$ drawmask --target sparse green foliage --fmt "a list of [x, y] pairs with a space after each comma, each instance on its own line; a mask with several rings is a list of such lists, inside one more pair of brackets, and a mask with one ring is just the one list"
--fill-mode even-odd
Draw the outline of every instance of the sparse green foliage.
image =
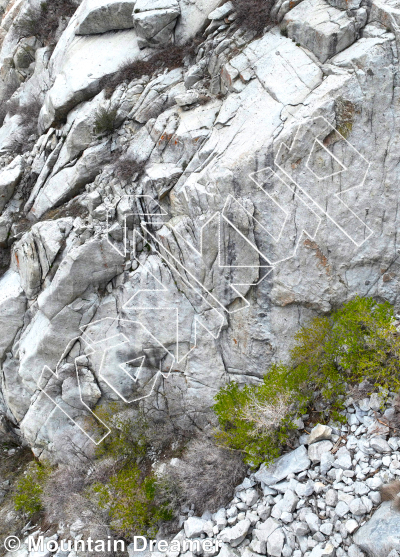
[[112, 476], [107, 484], [94, 484], [93, 491], [97, 494], [99, 506], [104, 509], [108, 509], [112, 528], [121, 535], [128, 536], [134, 534], [155, 536], [159, 521], [172, 519], [172, 515], [168, 508], [167, 504], [157, 504], [155, 500], [157, 485], [156, 477], [150, 474], [143, 478], [138, 467], [131, 463]]
[[35, 462], [30, 465], [28, 469], [18, 482], [14, 498], [15, 509], [24, 513], [28, 516], [32, 516], [42, 510], [42, 504], [41, 497], [46, 479], [48, 478], [50, 471], [49, 467]]
[[101, 135], [111, 133], [116, 129], [116, 124], [117, 108], [108, 108], [100, 107], [96, 113], [94, 125], [94, 130], [97, 135]]
[[358, 296], [327, 317], [316, 317], [308, 325], [301, 328], [295, 337], [295, 344], [290, 354], [291, 358], [289, 365], [272, 365], [260, 385], [241, 388], [235, 383], [231, 383], [218, 393], [214, 409], [219, 421], [220, 429], [216, 434], [219, 439], [231, 448], [243, 451], [247, 462], [255, 466], [264, 461], [269, 461], [278, 455], [283, 442], [288, 438], [294, 418], [304, 412], [316, 393], [321, 393], [332, 418], [336, 418], [349, 385], [355, 385], [366, 379], [377, 388], [400, 390], [400, 340], [394, 326], [393, 308], [387, 302], [379, 303], [372, 299]]

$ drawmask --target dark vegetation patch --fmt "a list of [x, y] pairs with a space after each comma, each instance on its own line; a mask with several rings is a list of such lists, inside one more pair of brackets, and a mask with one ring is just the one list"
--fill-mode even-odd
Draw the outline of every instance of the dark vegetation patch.
[[100, 107], [97, 111], [95, 115], [94, 128], [95, 133], [99, 136], [108, 134], [113, 132], [117, 127], [116, 123], [117, 109], [115, 108], [108, 108]]
[[8, 247], [0, 247], [0, 277], [8, 270], [10, 265], [11, 259], [11, 249]]
[[181, 458], [178, 466], [169, 466], [169, 480], [175, 487], [179, 504], [189, 506], [194, 505], [196, 516], [200, 516], [207, 510], [213, 513], [230, 502], [236, 486], [240, 484], [245, 476], [247, 469], [239, 452], [232, 451], [226, 448], [217, 446], [213, 440], [203, 437], [192, 441]]
[[15, 109], [15, 105], [18, 105], [18, 101], [14, 99], [10, 99], [10, 98], [16, 90], [17, 86], [13, 83], [8, 83], [5, 88], [4, 93], [4, 98], [11, 100], [6, 100], [0, 103], [0, 126], [2, 125], [7, 114], [7, 113], [11, 113]]
[[201, 36], [196, 36], [190, 41], [182, 46], [170, 45], [158, 50], [145, 60], [129, 61], [123, 63], [115, 73], [104, 77], [101, 82], [102, 89], [105, 89], [106, 98], [110, 98], [114, 90], [122, 83], [128, 83], [145, 75], [150, 76], [157, 72], [167, 68], [170, 70], [183, 66], [185, 58], [193, 59], [196, 53], [196, 49], [202, 41]]
[[114, 172], [115, 176], [124, 181], [128, 181], [133, 178], [139, 176], [143, 171], [145, 167], [145, 162], [139, 162], [125, 154], [126, 155], [116, 155], [117, 158], [114, 161]]
[[60, 24], [60, 19], [72, 17], [77, 8], [77, 4], [70, 0], [48, 0], [41, 3], [39, 9], [31, 8], [19, 17], [15, 25], [16, 30], [20, 38], [35, 36], [45, 45], [53, 45], [55, 40], [55, 36]]
[[232, 0], [237, 16], [236, 23], [244, 29], [255, 32], [257, 36], [261, 36], [266, 26], [274, 23], [271, 17], [271, 10], [274, 4], [274, 0]]
[[[20, 480], [29, 465], [34, 462], [34, 457], [32, 451], [28, 448], [23, 448], [11, 442], [0, 444], [0, 484], [7, 485], [5, 488], [1, 487], [1, 491], [5, 491], [4, 498], [0, 507], [0, 536], [4, 539], [9, 535], [14, 535], [18, 534], [27, 522], [21, 513], [15, 513], [14, 498], [18, 481]], [[13, 448], [15, 452], [11, 455], [8, 451]]]

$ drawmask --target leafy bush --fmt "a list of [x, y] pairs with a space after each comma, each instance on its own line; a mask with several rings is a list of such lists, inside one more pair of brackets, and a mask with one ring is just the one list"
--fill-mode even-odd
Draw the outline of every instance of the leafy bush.
[[328, 317], [317, 317], [308, 325], [301, 328], [295, 337], [295, 344], [290, 354], [291, 360], [288, 365], [273, 365], [265, 376], [261, 385], [240, 387], [235, 383], [229, 384], [218, 393], [214, 410], [218, 418], [220, 427], [216, 434], [217, 438], [230, 447], [245, 453], [245, 461], [255, 466], [264, 461], [269, 461], [279, 455], [282, 445], [290, 435], [295, 417], [305, 412], [307, 407], [317, 394], [321, 396], [332, 417], [336, 417], [349, 386], [368, 380], [374, 386], [398, 391], [400, 382], [400, 340], [395, 330], [393, 309], [388, 302], [378, 303], [372, 299], [358, 296]]
[[95, 117], [94, 126], [94, 130], [97, 135], [101, 135], [111, 133], [116, 129], [116, 123], [117, 109], [100, 107], [97, 111]]
[[93, 486], [94, 493], [98, 495], [98, 501], [100, 508], [107, 509], [109, 513], [113, 530], [123, 536], [130, 537], [134, 531], [136, 534], [154, 536], [160, 521], [170, 520], [172, 516], [167, 504], [156, 502], [157, 478], [152, 475], [143, 476], [137, 466], [131, 463], [111, 477], [107, 484], [98, 483]]
[[253, 466], [258, 466], [261, 462], [272, 460], [280, 455], [280, 447], [287, 439], [290, 432], [294, 427], [293, 421], [298, 413], [304, 413], [309, 398], [301, 392], [307, 379], [290, 373], [290, 369], [284, 366], [273, 366], [260, 385], [240, 387], [236, 382], [230, 383], [217, 394], [214, 409], [219, 421], [220, 428], [216, 433], [216, 438], [224, 444], [237, 451], [244, 452], [244, 461]]
[[267, 25], [273, 23], [270, 16], [271, 10], [274, 4], [274, 0], [233, 0], [233, 5], [238, 17], [237, 17], [236, 21], [242, 28], [255, 32], [256, 36], [260, 36]]
[[51, 0], [42, 2], [39, 9], [31, 8], [21, 15], [18, 19], [15, 26], [17, 32], [20, 38], [26, 37], [35, 36], [44, 44], [53, 44], [56, 32], [59, 26], [60, 18], [71, 17], [74, 13], [77, 7], [76, 3], [71, 0]]
[[36, 463], [32, 463], [28, 469], [17, 484], [14, 500], [15, 508], [17, 511], [21, 511], [28, 516], [32, 516], [44, 509], [43, 507], [41, 498], [45, 482], [50, 472], [50, 470], [48, 466]]

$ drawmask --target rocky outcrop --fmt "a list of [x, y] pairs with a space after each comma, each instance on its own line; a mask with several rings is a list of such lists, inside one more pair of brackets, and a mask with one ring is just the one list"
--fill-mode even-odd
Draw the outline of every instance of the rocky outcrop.
[[139, 45], [141, 49], [147, 46], [158, 45], [166, 45], [171, 42], [173, 36], [172, 32], [176, 24], [176, 20], [180, 14], [180, 8], [178, 0], [136, 0], [133, 15], [134, 24], [139, 38]]
[[104, 0], [102, 3], [97, 0], [87, 1], [85, 13], [81, 18], [78, 26], [75, 32], [78, 35], [88, 35], [108, 32], [114, 30], [128, 29], [133, 28], [134, 24], [133, 19], [133, 12], [135, 4], [135, 0]]
[[[0, 306], [0, 322], [7, 322], [1, 353], [5, 412], [42, 458], [57, 458], [56, 437], [71, 431], [82, 445], [91, 442], [91, 431], [83, 429], [93, 405], [118, 400], [161, 411], [178, 390], [203, 421], [218, 389], [231, 379], [247, 384], [259, 381], [270, 363], [286, 359], [294, 332], [311, 317], [332, 310], [358, 293], [398, 303], [399, 275], [397, 236], [399, 104], [396, 6], [376, 0], [370, 5], [353, 2], [346, 10], [339, 1], [309, 0], [276, 3], [273, 12], [280, 23], [266, 25], [263, 34], [239, 24], [234, 3], [211, 0], [125, 1], [83, 0], [72, 17], [59, 26], [55, 49], [16, 34], [17, 3], [6, 14], [2, 21], [1, 96], [10, 82], [0, 135], [0, 235], [2, 255], [11, 257], [11, 267], [1, 279], [8, 297]], [[309, 450], [297, 449], [302, 470], [292, 470], [293, 475], [328, 466], [332, 448], [330, 433], [318, 431]], [[79, 376], [72, 385], [71, 367], [79, 360], [88, 407], [74, 408]], [[266, 488], [283, 481], [284, 458], [273, 473], [263, 469], [258, 473]], [[340, 500], [337, 512], [356, 516], [362, 507]], [[227, 540], [245, 536], [247, 522], [224, 534]], [[348, 453], [334, 456], [346, 472]], [[282, 525], [271, 540], [279, 548]], [[257, 547], [273, 543], [265, 535]], [[387, 445], [375, 440], [376, 450]]]

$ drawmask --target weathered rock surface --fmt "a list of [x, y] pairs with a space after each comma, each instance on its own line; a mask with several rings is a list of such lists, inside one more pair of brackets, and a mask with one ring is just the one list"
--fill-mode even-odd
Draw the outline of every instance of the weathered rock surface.
[[283, 23], [286, 27], [288, 35], [292, 39], [315, 54], [320, 61], [323, 62], [350, 46], [356, 39], [358, 31], [362, 24], [366, 24], [366, 11], [364, 22], [348, 16], [346, 11], [339, 10], [334, 7], [329, 6], [324, 0], [304, 0], [284, 17]]
[[23, 163], [22, 158], [19, 156], [0, 172], [0, 213], [3, 209], [12, 196], [14, 192], [15, 187], [18, 183], [22, 175], [23, 169]]
[[297, 472], [300, 472], [308, 468], [310, 461], [307, 455], [307, 451], [303, 445], [293, 452], [281, 457], [272, 465], [268, 467], [262, 466], [255, 476], [257, 480], [262, 482], [268, 486], [271, 486], [286, 478], [290, 474]]
[[[228, 381], [251, 383], [260, 379], [271, 361], [286, 360], [294, 332], [313, 316], [323, 314], [358, 294], [385, 299], [398, 306], [400, 272], [396, 237], [399, 171], [398, 7], [392, 2], [348, 3], [346, 10], [340, 0], [277, 1], [273, 10], [280, 23], [260, 36], [239, 27], [232, 5], [214, 0], [173, 0], [121, 2], [84, 0], [57, 31], [55, 48], [16, 38], [13, 7], [1, 23], [0, 99], [11, 99], [0, 130], [0, 179], [4, 192], [0, 225], [1, 253], [11, 257], [11, 269], [0, 279], [9, 296], [0, 306], [0, 320], [3, 324], [1, 411], [42, 458], [56, 458], [60, 436], [72, 431], [83, 444], [89, 437], [73, 426], [50, 399], [44, 404], [39, 384], [45, 367], [54, 373], [61, 358], [71, 366], [79, 356], [85, 359], [81, 386], [90, 407], [116, 399], [162, 411], [162, 404], [176, 403], [174, 388], [205, 419], [217, 390]], [[375, 459], [381, 460], [383, 469], [396, 478], [396, 447], [387, 427], [373, 417], [381, 406], [376, 397], [349, 413], [346, 445], [332, 451], [338, 432], [319, 429], [292, 454], [256, 472], [261, 486], [245, 485], [234, 516], [217, 517], [218, 533], [249, 520], [249, 529], [235, 551], [298, 557], [297, 551], [328, 555], [354, 545], [346, 542], [379, 501]], [[46, 376], [47, 386], [82, 424], [88, 417], [78, 399], [79, 386], [67, 367], [57, 376]], [[106, 79], [127, 62], [148, 60], [111, 91]], [[279, 522], [272, 540], [261, 535], [249, 546], [252, 530], [261, 531], [254, 512], [264, 524], [268, 517]], [[309, 506], [308, 520], [298, 505], [326, 491], [326, 507]], [[101, 107], [111, 118], [101, 139], [94, 126]], [[202, 30], [194, 48], [169, 48], [182, 45]], [[126, 340], [117, 349], [111, 338]], [[123, 366], [132, 361], [131, 376]], [[23, 151], [16, 160], [15, 144]]]
[[357, 545], [371, 557], [387, 557], [392, 550], [400, 551], [400, 513], [392, 508], [390, 503], [386, 502], [377, 510], [369, 521], [355, 533], [354, 540]]
[[139, 38], [139, 44], [141, 48], [158, 44], [165, 45], [172, 41], [172, 32], [176, 24], [176, 20], [180, 14], [180, 6], [178, 0], [136, 0], [133, 15], [134, 24]]
[[109, 32], [107, 31], [118, 30], [133, 28], [133, 12], [135, 4], [135, 0], [100, 0], [91, 0], [86, 3], [85, 15], [81, 16], [81, 20], [75, 32], [78, 35], [88, 35]]

